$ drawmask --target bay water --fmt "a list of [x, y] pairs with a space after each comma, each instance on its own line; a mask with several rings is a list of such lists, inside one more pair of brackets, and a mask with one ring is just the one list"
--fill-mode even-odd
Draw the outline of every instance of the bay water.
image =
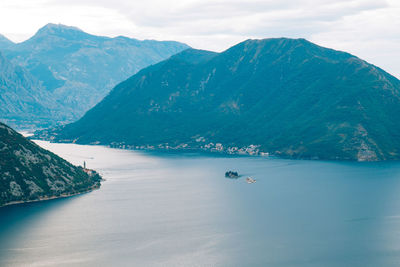
[[[77, 165], [83, 165], [96, 170], [106, 179], [100, 189], [86, 194], [62, 199], [17, 205], [0, 208], [0, 266], [400, 266], [400, 162], [361, 163], [353, 162], [333, 162], [279, 159], [260, 157], [234, 157], [210, 154], [188, 153], [163, 153], [122, 150], [98, 146], [87, 146], [71, 144], [57, 144], [41, 141], [35, 141], [40, 145]], [[237, 171], [243, 176], [236, 180], [226, 179], [223, 174], [228, 170]], [[248, 175], [256, 179], [256, 183], [250, 185], [244, 180]]]

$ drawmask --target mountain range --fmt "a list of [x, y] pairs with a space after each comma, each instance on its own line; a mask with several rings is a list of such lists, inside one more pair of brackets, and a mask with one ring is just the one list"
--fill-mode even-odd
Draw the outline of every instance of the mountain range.
[[3, 35], [1, 33], [0, 36], [0, 49], [8, 48], [9, 47], [15, 45], [15, 43], [14, 43]]
[[203, 149], [232, 152], [243, 151], [261, 152], [288, 158], [337, 159], [367, 161], [400, 159], [400, 122], [397, 117], [400, 112], [400, 81], [381, 69], [348, 53], [322, 47], [303, 39], [274, 38], [259, 40], [247, 40], [219, 53], [188, 49], [161, 62], [144, 69], [118, 85], [98, 104], [76, 122], [49, 133], [55, 141], [125, 146], [134, 148]]
[[[78, 28], [59, 24], [47, 24], [28, 40], [20, 43], [14, 43], [0, 35], [0, 52], [13, 64], [21, 68], [35, 78], [42, 89], [48, 91], [50, 98], [49, 103], [58, 105], [60, 111], [52, 115], [50, 120], [45, 119], [49, 123], [54, 123], [76, 120], [105, 96], [115, 85], [129, 77], [144, 67], [154, 64], [188, 48], [186, 44], [170, 41], [138, 40], [121, 36], [113, 38], [92, 35], [84, 32]], [[48, 117], [39, 110], [28, 114], [28, 118], [33, 115], [46, 118]], [[25, 88], [35, 94], [34, 88]], [[28, 96], [19, 93], [22, 99]], [[12, 86], [8, 90], [15, 90]]]
[[[39, 80], [23, 67], [16, 65], [11, 62], [0, 53], [0, 109], [1, 119], [4, 121], [9, 121], [11, 124], [17, 121], [25, 125], [40, 124], [46, 127], [46, 122], [51, 120], [55, 117], [59, 117], [63, 112], [62, 107], [52, 100], [50, 93], [42, 86]], [[47, 124], [49, 127], [51, 124]]]
[[85, 170], [83, 168], [74, 166], [63, 159], [28, 140], [3, 123], [0, 123], [0, 207], [9, 204], [48, 199], [73, 195], [89, 191], [94, 189], [100, 187], [101, 178], [96, 172]]

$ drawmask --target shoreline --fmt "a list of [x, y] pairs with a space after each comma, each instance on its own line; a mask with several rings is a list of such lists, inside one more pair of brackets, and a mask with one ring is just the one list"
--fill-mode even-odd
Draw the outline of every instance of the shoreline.
[[233, 157], [256, 157], [268, 159], [296, 160], [316, 161], [325, 162], [338, 162], [355, 163], [353, 162], [362, 163], [377, 163], [396, 162], [400, 162], [400, 160], [392, 159], [364, 160], [357, 159], [353, 158], [321, 158], [308, 156], [306, 157], [297, 157], [279, 154], [269, 153], [262, 154], [238, 153], [230, 153], [226, 151], [218, 151], [199, 148], [190, 147], [184, 148], [161, 148], [157, 147], [151, 148], [146, 147], [142, 148], [130, 147], [128, 146], [98, 143], [80, 143], [63, 141], [59, 141], [51, 140], [47, 138], [42, 138], [35, 136], [29, 140], [34, 141], [43, 141], [58, 144], [71, 144], [87, 146], [100, 146], [113, 149], [117, 149], [131, 151], [144, 152], [153, 153], [151, 152], [162, 153], [170, 153], [174, 154], [185, 153], [195, 153]]
[[173, 154], [188, 153], [196, 153], [208, 155], [216, 155], [224, 157], [252, 157], [268, 159], [297, 160], [310, 161], [330, 162], [367, 163], [399, 162], [400, 160], [361, 160], [349, 158], [329, 158], [305, 157], [292, 157], [279, 154], [274, 154], [270, 153], [267, 155], [260, 154], [238, 153], [231, 153], [224, 151], [207, 150], [205, 149], [189, 147], [191, 148], [168, 149], [164, 148], [131, 148], [127, 147], [115, 146], [108, 144], [103, 144], [83, 143], [63, 142], [59, 142], [42, 139], [31, 139], [33, 140], [46, 141], [51, 143], [62, 144], [71, 144], [87, 146], [102, 146], [107, 148], [141, 152], [154, 153], [152, 152], [159, 153]]
[[38, 199], [22, 201], [14, 201], [6, 203], [2, 205], [0, 205], [0, 209], [3, 207], [14, 205], [24, 204], [29, 203], [47, 201], [57, 199], [66, 198], [75, 196], [92, 192], [93, 191], [100, 189], [101, 185], [100, 183], [99, 185], [95, 186], [93, 186], [90, 188], [84, 191], [73, 193], [65, 193], [58, 195], [60, 196], [43, 197], [39, 197]]
[[[396, 162], [400, 160], [392, 159], [369, 159], [346, 157], [321, 157], [308, 155], [308, 156], [289, 155], [276, 152], [276, 153], [260, 151], [259, 145], [250, 145], [242, 147], [238, 150], [231, 150], [232, 147], [226, 147], [221, 144], [221, 148], [217, 149], [214, 147], [198, 147], [188, 146], [168, 147], [156, 145], [129, 145], [113, 142], [109, 143], [93, 142], [75, 142], [71, 140], [56, 140], [46, 137], [33, 135], [29, 140], [46, 141], [51, 143], [64, 144], [74, 144], [79, 145], [100, 146], [115, 149], [150, 152], [175, 153], [201, 153], [225, 156], [231, 156], [238, 157], [242, 156], [249, 157], [257, 157], [275, 159], [300, 160], [322, 161], [337, 162]], [[216, 144], [220, 146], [220, 143]]]

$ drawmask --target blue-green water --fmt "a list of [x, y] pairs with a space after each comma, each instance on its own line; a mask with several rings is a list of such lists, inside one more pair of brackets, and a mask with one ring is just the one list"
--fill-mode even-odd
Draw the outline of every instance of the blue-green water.
[[[0, 209], [0, 266], [354, 266], [400, 266], [400, 163], [362, 163], [298, 161], [252, 157], [221, 157], [193, 154], [160, 154], [118, 150], [95, 146], [83, 146], [40, 142], [40, 144], [76, 164], [82, 164], [84, 159], [90, 168], [98, 169], [107, 180], [99, 190], [80, 196], [64, 199], [6, 207]], [[235, 170], [258, 179], [255, 184], [247, 184], [244, 179], [232, 180], [224, 179], [225, 170]]]

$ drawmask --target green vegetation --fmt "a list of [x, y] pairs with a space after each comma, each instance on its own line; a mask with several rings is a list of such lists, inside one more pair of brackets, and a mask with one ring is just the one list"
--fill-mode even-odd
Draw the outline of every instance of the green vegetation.
[[52, 124], [45, 123], [60, 115], [61, 107], [54, 102], [51, 95], [31, 73], [24, 68], [16, 65], [11, 62], [0, 52], [0, 118], [12, 125], [15, 122], [23, 122], [24, 126], [39, 124], [44, 126]]
[[130, 145], [173, 147], [199, 148], [210, 142], [219, 143], [226, 147], [241, 147], [253, 144], [259, 146], [260, 150], [284, 157], [297, 158], [359, 160], [389, 160], [400, 159], [400, 123], [398, 119], [400, 112], [400, 81], [382, 70], [350, 54], [321, 47], [302, 39], [280, 39], [247, 40], [219, 54], [190, 49], [143, 70], [115, 87], [109, 95], [78, 121], [56, 131], [52, 136], [58, 141], [74, 141], [80, 143], [96, 142], [103, 144], [119, 143]]
[[15, 203], [45, 199], [63, 196], [67, 196], [84, 192], [100, 187], [100, 183], [101, 177], [96, 173], [87, 174], [81, 167], [77, 167], [71, 164], [54, 154], [41, 148], [4, 124], [0, 123], [0, 206], [10, 203]]

